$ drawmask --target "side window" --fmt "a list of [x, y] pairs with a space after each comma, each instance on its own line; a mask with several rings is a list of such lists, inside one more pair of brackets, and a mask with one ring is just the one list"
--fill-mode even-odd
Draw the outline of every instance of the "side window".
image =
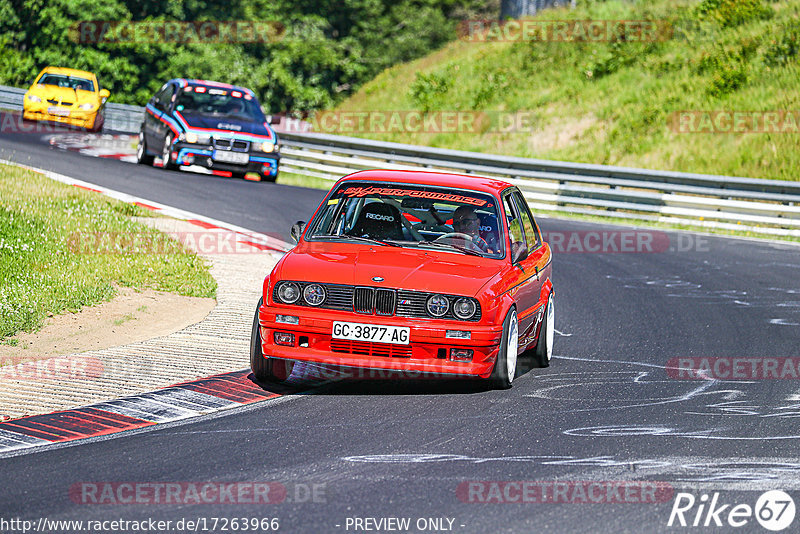
[[521, 193], [517, 191], [512, 194], [518, 209], [522, 223], [522, 226], [525, 234], [529, 252], [530, 252], [539, 247], [541, 243], [541, 240], [536, 226], [534, 222], [528, 206]]
[[166, 111], [169, 105], [171, 98], [173, 94], [173, 87], [171, 84], [167, 84], [156, 94], [154, 103], [155, 107], [162, 111]]
[[516, 205], [511, 195], [506, 195], [504, 199], [506, 215], [509, 229], [509, 233], [511, 245], [512, 258], [518, 249], [526, 246], [524, 233], [523, 232], [523, 225]]

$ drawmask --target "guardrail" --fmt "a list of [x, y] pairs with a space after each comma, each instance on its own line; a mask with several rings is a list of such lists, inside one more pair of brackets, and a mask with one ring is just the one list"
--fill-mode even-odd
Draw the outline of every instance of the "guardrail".
[[[562, 212], [628, 219], [687, 224], [727, 229], [750, 230], [773, 235], [800, 236], [800, 182], [706, 175], [521, 158], [384, 142], [360, 138], [280, 131], [282, 153], [281, 170], [331, 181], [357, 170], [380, 168], [404, 170], [439, 170], [499, 178], [519, 186], [533, 209], [542, 212]], [[106, 129], [137, 133], [142, 120], [143, 107], [109, 103], [106, 107]], [[21, 109], [24, 90], [0, 86], [0, 106]]]
[[[130, 133], [138, 133], [143, 117], [144, 110], [142, 107], [130, 105], [113, 103], [108, 102], [105, 107], [105, 128], [109, 130]], [[23, 107], [23, 97], [26, 90], [22, 89], [4, 86], [0, 86], [0, 109], [8, 109], [17, 111], [21, 111]]]
[[800, 235], [800, 182], [693, 174], [520, 158], [408, 145], [332, 135], [283, 132], [281, 136], [282, 154], [281, 170], [332, 180], [356, 170], [375, 168], [440, 170], [500, 178], [519, 186], [531, 206], [538, 211], [556, 211], [631, 219], [681, 223], [731, 229], [751, 229], [774, 235]]

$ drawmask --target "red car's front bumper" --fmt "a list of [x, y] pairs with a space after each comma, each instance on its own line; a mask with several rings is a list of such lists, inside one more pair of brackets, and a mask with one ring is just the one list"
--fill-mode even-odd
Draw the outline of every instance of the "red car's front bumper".
[[[502, 337], [502, 325], [488, 325], [463, 321], [431, 320], [403, 317], [366, 315], [321, 309], [262, 305], [258, 312], [261, 328], [262, 350], [265, 357], [270, 357], [327, 364], [338, 366], [401, 371], [447, 376], [470, 376], [488, 378], [493, 370]], [[410, 344], [402, 345], [332, 339], [333, 321], [344, 321], [382, 325], [410, 327]], [[450, 350], [456, 348], [473, 349], [472, 361], [464, 362], [450, 360]], [[294, 339], [293, 346], [277, 345], [274, 339], [274, 332], [293, 333]], [[471, 339], [446, 339], [446, 330], [470, 331]], [[299, 317], [299, 325], [276, 323], [276, 314]]]

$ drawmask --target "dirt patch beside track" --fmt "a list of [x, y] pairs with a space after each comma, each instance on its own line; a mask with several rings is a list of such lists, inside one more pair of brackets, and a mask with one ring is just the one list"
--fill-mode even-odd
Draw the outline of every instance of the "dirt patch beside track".
[[203, 320], [213, 309], [216, 304], [215, 299], [188, 297], [150, 290], [138, 292], [130, 288], [118, 288], [119, 294], [111, 301], [92, 307], [87, 307], [76, 313], [68, 313], [49, 318], [42, 329], [34, 333], [21, 333], [9, 339], [12, 344], [0, 345], [0, 365], [10, 362], [33, 361], [60, 355], [101, 349], [167, 335]]

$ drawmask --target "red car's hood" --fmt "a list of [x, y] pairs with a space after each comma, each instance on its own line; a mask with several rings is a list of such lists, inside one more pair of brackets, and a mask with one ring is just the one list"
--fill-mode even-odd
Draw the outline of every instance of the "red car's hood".
[[[288, 253], [283, 259], [277, 271], [277, 280], [291, 280], [384, 287], [470, 296], [476, 296], [479, 290], [491, 279], [498, 274], [501, 260], [485, 258], [463, 254], [395, 247], [342, 244], [327, 244], [303, 243]], [[385, 280], [381, 282], [372, 281], [373, 277], [381, 277]]]

